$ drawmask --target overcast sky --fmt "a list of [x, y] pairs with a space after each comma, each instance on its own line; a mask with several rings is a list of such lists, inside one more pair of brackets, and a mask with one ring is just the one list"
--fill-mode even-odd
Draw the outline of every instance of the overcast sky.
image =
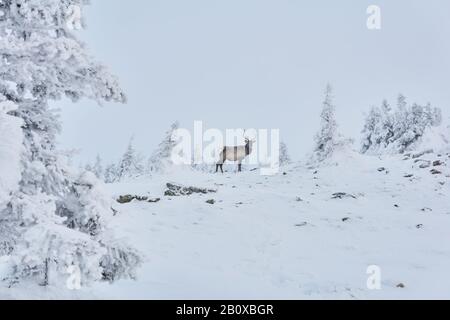
[[[397, 93], [402, 92], [412, 101], [423, 103], [429, 102], [443, 109], [445, 116], [450, 115], [450, 0], [386, 0], [382, 1], [348, 0], [188, 0], [94, 0], [86, 10], [87, 29], [79, 33], [92, 54], [118, 76], [129, 99], [128, 105], [105, 104], [102, 108], [85, 99], [81, 103], [57, 102], [62, 108], [63, 133], [60, 139], [62, 148], [81, 149], [79, 161], [93, 161], [97, 153], [107, 161], [115, 161], [123, 152], [130, 137], [134, 134], [136, 147], [147, 156], [155, 148], [172, 122], [179, 120], [182, 127], [192, 129], [194, 120], [202, 120], [208, 128], [278, 128], [293, 157], [298, 159], [311, 150], [313, 136], [318, 128], [323, 89], [328, 81], [334, 85], [338, 124], [345, 135], [359, 139], [364, 113], [387, 97], [394, 103]], [[368, 30], [366, 9], [371, 4], [380, 5], [382, 12], [382, 29], [378, 31]]]

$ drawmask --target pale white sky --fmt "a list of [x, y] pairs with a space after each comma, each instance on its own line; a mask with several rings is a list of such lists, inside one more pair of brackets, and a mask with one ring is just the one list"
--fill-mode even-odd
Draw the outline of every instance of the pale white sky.
[[[339, 0], [192, 0], [188, 1], [178, 0], [94, 0], [85, 12], [88, 28], [80, 34], [94, 56], [108, 66], [120, 79], [129, 99], [128, 105], [105, 104], [102, 108], [86, 99], [80, 103], [57, 102], [62, 107], [63, 133], [60, 139], [62, 147], [82, 149], [80, 161], [93, 160], [98, 152], [107, 161], [115, 160], [122, 154], [131, 136], [135, 136], [136, 147], [146, 155], [150, 154], [172, 122], [178, 119], [184, 128], [192, 128], [194, 120], [203, 120], [207, 127], [221, 128], [278, 128], [293, 157], [297, 159], [310, 151], [313, 136], [318, 128], [322, 94], [328, 80], [334, 85], [338, 120], [343, 133], [358, 140], [363, 124], [363, 114], [374, 104], [380, 104], [384, 97], [394, 101], [397, 94], [402, 91], [411, 101], [428, 102], [443, 109], [445, 116], [450, 116], [450, 18], [450, 2], [446, 0]], [[366, 27], [366, 9], [372, 3], [382, 8], [382, 31], [369, 31]]]

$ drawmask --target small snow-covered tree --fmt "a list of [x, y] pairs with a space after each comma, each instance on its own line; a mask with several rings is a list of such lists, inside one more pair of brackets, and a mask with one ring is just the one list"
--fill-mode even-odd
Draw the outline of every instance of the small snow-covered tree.
[[438, 108], [435, 107], [432, 112], [431, 125], [436, 127], [441, 125], [443, 121], [442, 109]]
[[105, 173], [103, 168], [102, 161], [99, 155], [97, 155], [96, 158], [95, 162], [93, 165], [90, 163], [88, 163], [84, 166], [84, 170], [94, 173], [96, 177], [100, 179], [100, 180], [104, 180], [104, 173]]
[[392, 109], [387, 100], [383, 100], [381, 108], [382, 114], [382, 119], [381, 117], [382, 122], [381, 126], [382, 143], [383, 143], [385, 147], [391, 143], [394, 136], [394, 117], [391, 112], [392, 112]]
[[284, 166], [289, 164], [291, 163], [291, 159], [289, 155], [287, 146], [284, 142], [280, 142], [279, 159], [279, 164], [280, 166]]
[[174, 122], [166, 133], [162, 141], [154, 152], [150, 158], [148, 162], [148, 172], [153, 173], [160, 173], [165, 171], [172, 163], [171, 156], [172, 156], [172, 152], [174, 148], [177, 144], [177, 140], [174, 136], [175, 131], [179, 128], [179, 122]]
[[117, 176], [118, 180], [120, 180], [128, 178], [132, 178], [140, 175], [144, 173], [144, 167], [142, 164], [142, 157], [138, 154], [133, 145], [133, 138], [131, 138], [126, 151], [123, 155], [118, 165], [117, 170]]
[[[9, 192], [6, 205], [0, 206], [0, 223], [2, 247], [6, 248], [10, 267], [7, 279], [12, 283], [28, 280], [44, 284], [65, 284], [68, 267], [78, 268], [83, 284], [98, 280], [133, 276], [133, 271], [139, 263], [139, 257], [134, 250], [116, 242], [111, 232], [107, 228], [108, 221], [112, 216], [109, 197], [98, 191], [98, 181], [89, 174], [75, 170], [68, 166], [65, 155], [56, 149], [56, 138], [60, 131], [58, 111], [50, 107], [50, 102], [66, 97], [75, 102], [83, 98], [105, 101], [125, 102], [125, 97], [116, 80], [105, 67], [94, 61], [72, 31], [83, 26], [81, 18], [84, 4], [88, 1], [80, 0], [5, 0], [0, 2], [0, 102], [16, 106], [6, 111], [9, 120], [18, 119], [21, 123], [21, 139], [8, 137], [12, 144], [10, 150], [21, 150], [19, 186]], [[10, 161], [18, 161], [13, 157]]]
[[105, 183], [113, 183], [117, 181], [118, 181], [117, 165], [113, 163], [109, 165], [105, 168], [105, 170], [104, 177]]
[[380, 111], [377, 107], [372, 107], [369, 114], [367, 115], [363, 131], [362, 130], [363, 137], [362, 141], [361, 152], [364, 153], [375, 146], [381, 144], [380, 133], [382, 125], [382, 115]]
[[406, 151], [414, 148], [414, 146], [420, 139], [424, 134], [427, 129], [431, 127], [440, 125], [440, 114], [441, 114], [439, 109], [432, 109], [429, 104], [425, 106], [421, 106], [417, 104], [413, 104], [408, 110], [405, 119], [400, 119], [404, 124], [404, 133], [403, 131], [396, 142], [395, 140], [395, 151], [402, 153]]
[[372, 150], [385, 148], [394, 140], [395, 124], [395, 118], [392, 114], [392, 109], [387, 100], [383, 100], [380, 108], [372, 107], [366, 118], [364, 127], [362, 132], [363, 136], [361, 150], [363, 154], [372, 148]]
[[93, 168], [91, 164], [89, 163], [88, 163], [84, 166], [84, 170], [87, 171], [94, 173], [93, 172]]
[[96, 177], [103, 181], [104, 181], [104, 171], [101, 157], [99, 156], [101, 155], [97, 155], [95, 163], [92, 168], [92, 172], [96, 175]]
[[408, 109], [406, 97], [402, 94], [399, 94], [397, 98], [397, 109], [394, 114], [394, 134], [393, 141], [398, 141], [407, 129], [408, 127], [407, 118], [408, 120]]
[[330, 84], [328, 84], [325, 91], [325, 95], [322, 107], [321, 118], [321, 127], [319, 132], [315, 137], [315, 141], [314, 156], [317, 161], [322, 161], [328, 158], [332, 155], [338, 139], [337, 124], [335, 118], [335, 107], [333, 103], [333, 97], [332, 88]]
[[432, 108], [430, 104], [423, 106], [414, 103], [411, 107], [407, 107], [405, 110], [401, 110], [396, 114], [400, 116], [396, 119], [399, 124], [397, 128], [399, 131], [395, 133], [396, 139], [392, 142], [392, 146], [389, 146], [389, 151], [396, 153], [403, 153], [414, 149], [429, 128], [436, 127], [440, 125], [442, 121], [442, 116], [440, 108]]

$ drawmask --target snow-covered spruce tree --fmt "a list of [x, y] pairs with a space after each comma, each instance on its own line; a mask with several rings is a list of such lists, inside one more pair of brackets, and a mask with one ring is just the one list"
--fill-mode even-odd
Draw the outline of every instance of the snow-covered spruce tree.
[[105, 183], [113, 183], [117, 181], [118, 179], [117, 169], [117, 165], [113, 163], [112, 163], [105, 168], [104, 177]]
[[361, 147], [361, 152], [364, 153], [371, 149], [372, 151], [385, 148], [394, 140], [395, 124], [395, 118], [392, 113], [392, 109], [387, 100], [383, 100], [380, 108], [372, 107], [366, 118], [364, 127], [362, 133], [363, 137]]
[[322, 161], [328, 158], [332, 155], [338, 139], [337, 124], [335, 118], [335, 107], [333, 103], [332, 86], [328, 84], [325, 91], [325, 97], [323, 103], [321, 117], [321, 127], [319, 132], [315, 137], [314, 160], [318, 161]]
[[136, 177], [144, 173], [144, 167], [142, 163], [142, 157], [138, 154], [133, 145], [133, 138], [131, 138], [128, 145], [127, 149], [123, 155], [117, 167], [116, 175], [118, 180], [122, 180], [124, 179]]
[[[82, 285], [100, 279], [113, 280], [123, 277], [133, 277], [135, 267], [141, 262], [138, 254], [132, 249], [114, 240], [112, 233], [107, 227], [108, 220], [112, 215], [109, 199], [101, 190], [101, 186], [92, 174], [77, 171], [68, 166], [64, 155], [56, 150], [56, 137], [60, 131], [58, 112], [49, 106], [49, 102], [67, 97], [75, 102], [84, 97], [102, 101], [113, 101], [124, 102], [125, 98], [115, 78], [109, 74], [106, 68], [92, 60], [72, 30], [81, 28], [83, 24], [81, 18], [82, 10], [87, 0], [1, 0], [0, 5], [0, 46], [1, 50], [0, 73], [0, 101], [8, 106], [3, 112], [0, 131], [4, 130], [6, 110], [7, 126], [20, 121], [22, 129], [9, 139], [8, 151], [13, 152], [21, 147], [20, 175], [19, 184], [12, 190], [8, 190], [7, 198], [0, 201], [1, 254], [9, 258], [9, 274], [6, 280], [12, 283], [28, 280], [45, 285], [65, 285], [68, 267], [74, 267], [80, 271]], [[1, 150], [0, 158], [5, 156], [5, 150]], [[17, 161], [14, 155], [9, 162]], [[17, 125], [13, 125], [13, 130], [17, 131]]]
[[403, 94], [399, 94], [397, 100], [397, 109], [394, 114], [394, 134], [393, 141], [398, 141], [402, 135], [406, 132], [408, 125], [406, 120], [408, 119], [408, 108], [406, 98]]
[[279, 165], [281, 166], [285, 166], [291, 163], [291, 159], [289, 155], [287, 146], [284, 142], [280, 142], [279, 159]]
[[84, 171], [88, 171], [93, 173], [93, 166], [89, 163], [87, 163], [84, 167]]
[[395, 121], [394, 116], [392, 113], [392, 109], [387, 100], [383, 100], [381, 107], [382, 115], [382, 121], [381, 128], [383, 139], [381, 143], [386, 147], [388, 145], [393, 142]]
[[[7, 114], [13, 111], [18, 107], [14, 102], [4, 100], [0, 102], [0, 190], [0, 211], [6, 207], [10, 199], [12, 193], [18, 190], [21, 177], [21, 155], [23, 151], [23, 133], [21, 128], [22, 124], [21, 119]], [[13, 249], [12, 244], [7, 236], [9, 232], [6, 225], [0, 223], [0, 256], [9, 255]]]
[[104, 179], [104, 171], [102, 163], [102, 161], [99, 155], [97, 155], [94, 164], [88, 163], [84, 166], [84, 170], [92, 173], [98, 178], [103, 181]]
[[104, 181], [104, 171], [101, 157], [98, 155], [97, 155], [95, 163], [92, 168], [92, 172], [96, 175], [96, 177], [103, 181]]
[[162, 141], [154, 152], [150, 158], [148, 162], [148, 167], [147, 171], [150, 173], [160, 173], [165, 171], [172, 163], [171, 158], [173, 149], [177, 145], [177, 141], [174, 136], [175, 131], [179, 128], [179, 124], [180, 123], [176, 122], [171, 125], [170, 129], [166, 132], [165, 136]]
[[369, 113], [366, 118], [364, 128], [362, 132], [363, 138], [362, 137], [361, 152], [365, 153], [381, 143], [381, 136], [380, 132], [382, 127], [382, 115], [378, 107], [372, 107]]

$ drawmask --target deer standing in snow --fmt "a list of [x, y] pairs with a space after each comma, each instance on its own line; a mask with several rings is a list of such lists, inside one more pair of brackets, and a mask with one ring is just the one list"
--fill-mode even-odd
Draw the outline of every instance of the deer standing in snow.
[[233, 147], [225, 146], [220, 154], [220, 159], [216, 166], [216, 174], [220, 167], [220, 169], [223, 174], [223, 164], [227, 161], [234, 161], [238, 163], [238, 172], [242, 172], [242, 161], [248, 156], [252, 153], [253, 145], [255, 142], [255, 140], [251, 140], [245, 137], [245, 146], [235, 146]]

